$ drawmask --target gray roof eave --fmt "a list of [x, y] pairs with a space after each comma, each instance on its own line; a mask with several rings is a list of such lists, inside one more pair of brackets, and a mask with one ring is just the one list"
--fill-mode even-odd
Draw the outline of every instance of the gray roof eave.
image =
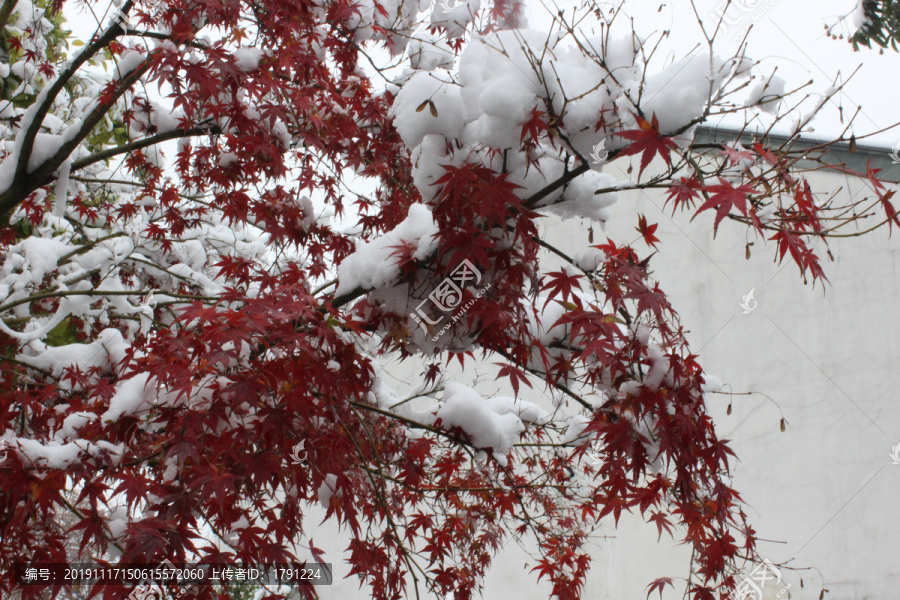
[[[882, 180], [894, 183], [900, 182], [900, 163], [893, 163], [891, 149], [887, 148], [858, 144], [853, 152], [850, 151], [850, 143], [840, 142], [831, 145], [822, 155], [821, 160], [828, 166], [836, 167], [843, 165], [855, 172], [865, 174], [868, 164], [874, 169], [881, 169], [877, 177]], [[768, 146], [778, 147], [789, 140], [789, 136], [770, 133], [762, 133], [704, 126], [697, 126], [693, 143], [727, 143], [738, 139], [745, 147], [757, 140]], [[811, 149], [829, 142], [825, 140], [808, 138], [801, 135], [790, 145], [793, 150]], [[822, 168], [821, 164], [811, 161], [800, 160], [799, 166], [813, 168], [817, 167]]]

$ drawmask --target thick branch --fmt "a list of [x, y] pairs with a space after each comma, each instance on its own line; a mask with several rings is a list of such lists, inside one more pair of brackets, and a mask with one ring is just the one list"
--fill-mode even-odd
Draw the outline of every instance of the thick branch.
[[[107, 103], [100, 103], [85, 119], [77, 135], [63, 144], [55, 154], [46, 160], [32, 172], [26, 172], [33, 144], [23, 145], [19, 160], [19, 167], [24, 159], [26, 167], [21, 173], [17, 166], [17, 172], [8, 188], [0, 196], [0, 224], [7, 224], [15, 207], [33, 192], [52, 180], [52, 175], [91, 132], [115, 103], [149, 68], [149, 64], [146, 60], [143, 65], [121, 80], [121, 85]], [[32, 135], [31, 142], [35, 141]]]
[[157, 134], [119, 146], [109, 148], [73, 162], [71, 167], [73, 172], [112, 157], [148, 147], [167, 141], [175, 139], [218, 133], [220, 128], [214, 127], [199, 126], [186, 130], [178, 129], [171, 131]]
[[[28, 164], [37, 134], [54, 101], [59, 93], [72, 78], [81, 66], [91, 59], [124, 31], [120, 24], [116, 23], [111, 26], [99, 37], [85, 47], [59, 75], [49, 88], [39, 96], [39, 104], [35, 107], [27, 129], [24, 134], [13, 181], [20, 181], [28, 175]], [[127, 0], [120, 11], [124, 14], [133, 7], [133, 0]], [[6, 205], [6, 194], [0, 197], [0, 206]]]

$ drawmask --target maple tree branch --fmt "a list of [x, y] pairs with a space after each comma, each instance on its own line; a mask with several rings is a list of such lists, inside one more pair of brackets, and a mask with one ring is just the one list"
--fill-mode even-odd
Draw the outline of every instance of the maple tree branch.
[[10, 17], [19, 0], [5, 0], [0, 8], [0, 32], [6, 29]]
[[[22, 181], [28, 174], [28, 163], [30, 159], [36, 137], [43, 122], [57, 96], [74, 76], [81, 67], [106, 47], [125, 31], [117, 21], [111, 25], [104, 33], [89, 44], [62, 70], [53, 83], [38, 96], [39, 103], [31, 115], [31, 119], [22, 139], [13, 180]], [[121, 9], [122, 14], [126, 14], [134, 4], [134, 0], [127, 0]], [[0, 206], [5, 204], [5, 193], [0, 198]], [[76, 145], [80, 143], [84, 136], [77, 139]], [[92, 129], [95, 123], [91, 123], [88, 129]]]
[[442, 429], [427, 425], [380, 408], [370, 405], [353, 401], [349, 401], [350, 405], [356, 407], [399, 421], [413, 428], [419, 429], [423, 429], [454, 442], [468, 446], [476, 450], [483, 450], [463, 439], [450, 434]]
[[[549, 385], [552, 385], [573, 399], [593, 414], [594, 410], [592, 405], [578, 395], [573, 392], [566, 386], [558, 382], [548, 382]], [[522, 368], [532, 374], [545, 380], [547, 374], [538, 370], [532, 368], [525, 365], [520, 365], [507, 353], [498, 349], [492, 350], [506, 359], [512, 364]]]
[[125, 236], [126, 232], [117, 232], [112, 234], [83, 243], [77, 248], [58, 258], [56, 262], [57, 267], [63, 266], [69, 263], [71, 258], [77, 255], [83, 254], [91, 249], [101, 242]]
[[[385, 494], [384, 474], [381, 468], [383, 462], [380, 455], [376, 463], [379, 477], [383, 483], [379, 487], [374, 479], [373, 474], [369, 469], [364, 469], [380, 502], [395, 542], [401, 553], [414, 582], [414, 587], [416, 594], [416, 598], [420, 598], [418, 586], [419, 580], [414, 571], [417, 567], [424, 577], [428, 580], [426, 571], [410, 556], [411, 550], [407, 549], [403, 543], [403, 539], [393, 518], [391, 510]], [[370, 432], [366, 420], [362, 418], [355, 406], [351, 402], [351, 408], [367, 437], [370, 445], [377, 454], [377, 445]], [[350, 429], [346, 429], [357, 450], [358, 457], [363, 460], [363, 453], [356, 436], [349, 434]]]
[[[119, 544], [114, 536], [113, 536], [108, 524], [104, 522], [103, 534], [106, 541], [118, 549], [120, 553], [124, 553], [124, 549]], [[62, 495], [60, 495], [60, 499], [63, 505], [71, 512], [78, 517], [83, 520], [85, 519], [84, 515]]]
[[[471, 487], [452, 485], [415, 486], [397, 478], [374, 470], [370, 467], [362, 465], [363, 469], [375, 473], [384, 478], [410, 491], [419, 493], [438, 492], [442, 492], [446, 493], [453, 492], [489, 492], [508, 491], [508, 487], [489, 486], [475, 487]], [[530, 489], [557, 488], [558, 486], [554, 484], [530, 484], [524, 485], [512, 483], [512, 485], [521, 489]], [[539, 446], [550, 447], [569, 447], [561, 444], [515, 444], [516, 447], [535, 447]]]
[[4, 312], [17, 306], [51, 298], [59, 298], [73, 296], [86, 296], [93, 297], [116, 296], [145, 296], [152, 293], [158, 294], [160, 297], [167, 296], [183, 300], [197, 300], [209, 302], [214, 304], [219, 302], [222, 298], [206, 296], [182, 294], [151, 289], [151, 290], [118, 291], [90, 290], [76, 291], [78, 290], [68, 290], [39, 293], [0, 306], [0, 313]]
[[[99, 103], [83, 121], [77, 135], [68, 137], [55, 154], [45, 160], [33, 170], [29, 171], [28, 166], [33, 147], [34, 137], [25, 136], [25, 142], [31, 140], [29, 144], [23, 143], [16, 172], [10, 185], [0, 196], [0, 225], [7, 225], [15, 207], [33, 192], [52, 180], [54, 174], [104, 117], [112, 105], [137, 81], [149, 70], [150, 64], [146, 58], [142, 64], [120, 80], [121, 84], [108, 100], [108, 103]], [[34, 133], [36, 137], [39, 122]], [[38, 120], [36, 116], [31, 125]], [[117, 28], [117, 24], [109, 30]]]
[[[541, 200], [567, 184], [579, 176], [590, 170], [590, 165], [584, 161], [578, 166], [523, 200], [523, 205], [528, 208], [535, 208], [535, 205]], [[342, 295], [334, 297], [331, 301], [331, 305], [337, 309], [361, 297], [371, 291], [363, 288], [355, 288]], [[610, 188], [605, 190], [601, 190], [595, 193], [601, 193], [607, 191], [617, 191], [621, 188]], [[432, 253], [429, 259], [436, 259], [436, 253]], [[616, 157], [617, 153], [610, 153], [611, 159]], [[645, 187], [638, 184], [638, 188]]]
[[534, 208], [537, 203], [544, 198], [570, 182], [579, 176], [590, 170], [589, 164], [584, 162], [553, 182], [547, 185], [524, 200], [523, 203], [527, 208]]
[[[45, 376], [45, 377], [52, 378], [53, 374], [50, 372], [40, 368], [4, 355], [0, 354], [0, 360], [3, 360], [38, 372]], [[4, 320], [5, 325], [10, 323]], [[30, 318], [25, 320], [27, 321], [31, 320]]]
[[106, 159], [175, 139], [207, 135], [213, 135], [222, 131], [219, 127], [211, 127], [206, 124], [201, 124], [189, 129], [178, 129], [157, 134], [119, 146], [109, 148], [73, 162], [71, 168], [73, 172]]
[[[163, 40], [176, 40], [172, 35], [158, 32], [143, 30], [137, 30], [129, 28], [129, 32], [128, 35]], [[177, 40], [179, 45], [192, 47], [200, 50], [207, 51], [209, 50], [209, 46], [193, 40], [189, 41], [185, 41], [182, 39]]]

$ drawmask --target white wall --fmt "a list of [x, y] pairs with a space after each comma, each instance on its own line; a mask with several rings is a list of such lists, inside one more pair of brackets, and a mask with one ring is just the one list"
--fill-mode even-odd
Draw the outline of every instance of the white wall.
[[[900, 521], [895, 517], [900, 490], [900, 469], [889, 456], [893, 445], [900, 443], [900, 300], [900, 237], [891, 239], [886, 228], [864, 236], [832, 240], [833, 263], [822, 254], [830, 286], [804, 286], [797, 267], [787, 256], [783, 265], [773, 262], [775, 243], [756, 240], [742, 225], [723, 221], [716, 240], [712, 236], [713, 211], [707, 211], [689, 223], [690, 214], [662, 214], [663, 194], [624, 194], [607, 231], [616, 241], [634, 240], [637, 212], [660, 224], [660, 253], [650, 261], [657, 278], [681, 316], [694, 352], [699, 352], [704, 368], [743, 395], [719, 395], [709, 408], [716, 421], [719, 436], [730, 439], [740, 461], [734, 470], [734, 485], [743, 495], [760, 538], [759, 553], [774, 562], [793, 559], [792, 567], [815, 569], [785, 574], [792, 598], [817, 598], [824, 582], [829, 598], [852, 600], [896, 598], [900, 571], [893, 549], [900, 538]], [[644, 599], [643, 587], [659, 574], [657, 559], [675, 568], [683, 552], [668, 552], [667, 559], [651, 558], [656, 539], [652, 531], [635, 544], [631, 528], [620, 530], [618, 539], [597, 552], [598, 573], [591, 583], [589, 598]], [[547, 223], [547, 235], [569, 253], [588, 245], [576, 221]], [[842, 186], [841, 198], [860, 193], [861, 183], [835, 173], [820, 173], [809, 178], [814, 191], [832, 191]], [[746, 315], [739, 303], [753, 287], [758, 306]], [[745, 257], [745, 242], [754, 240], [749, 261]], [[782, 414], [789, 425], [782, 434], [779, 427]], [[731, 416], [725, 414], [729, 400], [734, 404]], [[684, 566], [668, 575], [686, 574]]]

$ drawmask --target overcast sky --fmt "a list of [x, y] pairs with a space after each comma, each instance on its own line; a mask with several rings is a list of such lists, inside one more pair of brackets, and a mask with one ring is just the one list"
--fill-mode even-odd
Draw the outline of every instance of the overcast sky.
[[[732, 23], [740, 20], [716, 40], [716, 52], [722, 56], [730, 56], [737, 50], [739, 43], [730, 39], [755, 21], [748, 38], [748, 57], [761, 61], [761, 68], [768, 73], [776, 67], [791, 89], [812, 79], [814, 83], [808, 90], [817, 95], [823, 92], [835, 81], [844, 81], [859, 66], [858, 71], [832, 105], [814, 122], [816, 138], [837, 135], [842, 131], [837, 104], [842, 104], [844, 117], [850, 117], [859, 106], [862, 111], [854, 122], [853, 132], [858, 136], [891, 126], [900, 120], [900, 54], [887, 49], [882, 56], [877, 49], [854, 52], [847, 40], [833, 40], [826, 36], [825, 24], [835, 23], [855, 10], [856, 0], [734, 0], [727, 14]], [[650, 36], [668, 28], [672, 32], [665, 48], [674, 59], [686, 56], [702, 38], [690, 0], [674, 0], [663, 3], [658, 0], [627, 0], [625, 12], [634, 17], [635, 26], [640, 36]], [[696, 0], [697, 10], [710, 30], [716, 21], [710, 16], [725, 0]], [[540, 0], [527, 0], [531, 26], [545, 30]], [[864, 142], [891, 147], [900, 141], [900, 128]], [[846, 33], [852, 30], [852, 15], [834, 29], [835, 33]], [[570, 1], [560, 6], [573, 6]]]

